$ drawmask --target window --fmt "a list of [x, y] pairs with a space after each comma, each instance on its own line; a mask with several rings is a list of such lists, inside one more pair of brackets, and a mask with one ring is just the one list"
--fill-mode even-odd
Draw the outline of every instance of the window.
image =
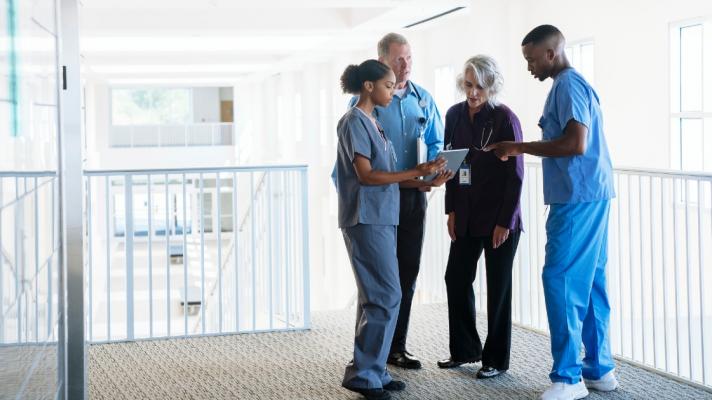
[[583, 41], [581, 42], [574, 42], [570, 44], [565, 48], [566, 56], [573, 67], [583, 75], [590, 85], [594, 86], [594, 43], [591, 41]]
[[698, 20], [675, 24], [671, 28], [670, 48], [671, 68], [671, 168], [686, 171], [695, 171], [712, 172], [712, 71], [709, 67], [705, 69], [704, 65], [712, 65], [712, 26], [709, 21]]
[[448, 65], [435, 68], [434, 95], [434, 99], [443, 120], [443, 123], [447, 110], [457, 101], [456, 82], [456, 74], [452, 66]]
[[142, 88], [140, 89], [113, 89], [111, 95], [112, 104], [111, 111], [111, 117], [112, 125], [148, 125], [171, 124], [184, 124], [192, 122], [192, 90], [183, 88]]

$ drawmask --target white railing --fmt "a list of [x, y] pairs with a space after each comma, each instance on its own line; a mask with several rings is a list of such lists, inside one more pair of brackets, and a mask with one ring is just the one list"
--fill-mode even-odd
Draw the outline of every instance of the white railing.
[[[712, 219], [710, 211], [712, 200], [712, 175], [632, 169], [615, 169], [616, 198], [612, 201], [609, 228], [609, 258], [607, 274], [611, 309], [610, 333], [613, 353], [619, 357], [708, 387], [712, 387], [712, 296], [706, 293], [712, 274]], [[525, 230], [520, 239], [513, 275], [513, 319], [515, 323], [544, 332], [548, 330], [541, 275], [544, 262], [546, 207], [543, 202], [541, 164], [527, 163], [521, 202]], [[444, 190], [436, 190], [430, 198], [421, 276], [418, 283], [417, 301], [447, 301], [443, 279], [450, 243], [445, 227]], [[482, 258], [474, 285], [480, 312], [486, 312], [486, 280]]]
[[190, 124], [140, 125], [111, 125], [110, 130], [110, 146], [124, 148], [147, 147], [182, 147], [205, 146], [231, 146], [235, 144], [235, 133], [233, 123], [192, 123]]
[[45, 345], [57, 340], [58, 303], [59, 285], [57, 268], [59, 264], [58, 186], [56, 174], [52, 171], [30, 172], [13, 172], [0, 172], [0, 345], [36, 344]]
[[307, 329], [310, 323], [308, 251], [307, 166], [252, 167], [111, 171], [86, 171], [88, 246], [88, 339], [92, 343], [151, 338], [281, 330]]

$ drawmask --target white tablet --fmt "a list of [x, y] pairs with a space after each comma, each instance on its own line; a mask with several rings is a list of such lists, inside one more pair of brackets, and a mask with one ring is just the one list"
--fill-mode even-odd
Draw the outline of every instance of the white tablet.
[[[445, 169], [451, 170], [456, 173], [470, 149], [454, 149], [452, 150], [444, 150], [439, 153], [437, 157], [443, 157], [446, 161]], [[437, 175], [435, 174], [424, 176], [423, 180], [430, 181]]]

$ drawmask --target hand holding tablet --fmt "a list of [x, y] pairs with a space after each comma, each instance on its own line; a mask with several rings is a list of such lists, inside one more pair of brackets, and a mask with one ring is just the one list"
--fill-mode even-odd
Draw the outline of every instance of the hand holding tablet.
[[[444, 150], [439, 153], [437, 157], [439, 158], [443, 158], [446, 162], [442, 169], [446, 170], [450, 170], [454, 172], [459, 168], [470, 149], [455, 149], [453, 150]], [[434, 179], [437, 175], [437, 173], [433, 173], [422, 178], [426, 181], [430, 181]]]

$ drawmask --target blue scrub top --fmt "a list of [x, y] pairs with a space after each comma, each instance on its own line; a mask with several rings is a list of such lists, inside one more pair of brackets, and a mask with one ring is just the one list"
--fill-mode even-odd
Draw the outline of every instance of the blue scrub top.
[[339, 228], [346, 228], [359, 224], [386, 225], [398, 225], [400, 196], [398, 184], [376, 185], [363, 185], [359, 182], [353, 163], [356, 154], [369, 158], [372, 169], [377, 170], [391, 172], [395, 170], [393, 147], [386, 137], [379, 132], [374, 125], [362, 111], [353, 106], [339, 121], [337, 127], [338, 142], [335, 179], [338, 195], [338, 216]]
[[564, 157], [551, 157], [542, 159], [544, 187], [544, 200], [546, 204], [578, 203], [605, 200], [615, 197], [612, 165], [603, 131], [603, 124], [598, 95], [581, 74], [571, 67], [560, 72], [555, 78], [544, 107], [543, 115], [539, 122], [544, 140], [553, 140], [563, 135], [566, 125], [572, 119], [588, 127], [586, 150], [583, 155]]
[[[386, 134], [393, 144], [396, 156], [396, 171], [401, 171], [413, 168], [417, 165], [417, 140], [422, 132], [427, 149], [427, 160], [433, 160], [443, 148], [444, 129], [439, 111], [430, 93], [420, 86], [408, 81], [405, 92], [402, 97], [395, 95], [387, 108], [376, 106], [373, 114], [384, 129]], [[351, 100], [350, 105], [355, 105], [358, 99], [357, 95]]]

